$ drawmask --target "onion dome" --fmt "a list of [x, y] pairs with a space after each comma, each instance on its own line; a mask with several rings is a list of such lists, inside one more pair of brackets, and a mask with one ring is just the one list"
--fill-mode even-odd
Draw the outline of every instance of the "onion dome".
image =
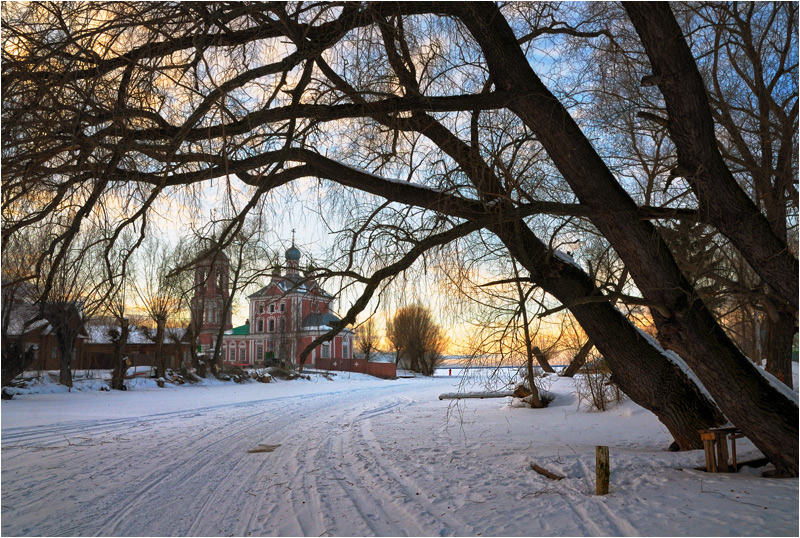
[[295, 247], [293, 242], [291, 247], [285, 252], [285, 257], [287, 261], [299, 261], [301, 257], [301, 252]]

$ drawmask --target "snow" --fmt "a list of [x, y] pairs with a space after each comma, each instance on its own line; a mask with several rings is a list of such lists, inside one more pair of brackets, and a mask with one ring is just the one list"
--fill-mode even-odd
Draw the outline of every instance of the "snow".
[[571, 265], [582, 271], [583, 269], [576, 261], [571, 255], [563, 252], [558, 249], [553, 249], [552, 252], [559, 260], [563, 262]]
[[[2, 403], [2, 535], [133, 535], [423, 536], [766, 535], [798, 535], [798, 480], [761, 478], [761, 469], [746, 468], [738, 474], [708, 474], [694, 469], [703, 465], [703, 451], [667, 452], [671, 438], [654, 416], [628, 400], [603, 413], [578, 410], [573, 380], [549, 376], [547, 390], [556, 397], [547, 409], [525, 409], [511, 399], [440, 401], [437, 396], [443, 392], [504, 389], [445, 374], [438, 377], [383, 380], [341, 371], [330, 381], [321, 376], [287, 382], [232, 384], [209, 379], [204, 384], [160, 387], [145, 382], [126, 392], [87, 390], [45, 394], [33, 390]], [[605, 497], [594, 496], [594, 446], [609, 445], [611, 456], [611, 492]], [[738, 440], [739, 462], [761, 456], [746, 440]], [[530, 470], [532, 462], [565, 477], [554, 482]], [[278, 445], [273, 452], [247, 453], [260, 445]]]
[[665, 350], [658, 341], [658, 340], [638, 327], [636, 327], [638, 334], [644, 338], [669, 361], [676, 365], [698, 388], [705, 397], [716, 405], [716, 401], [695, 373], [677, 353], [671, 350]]

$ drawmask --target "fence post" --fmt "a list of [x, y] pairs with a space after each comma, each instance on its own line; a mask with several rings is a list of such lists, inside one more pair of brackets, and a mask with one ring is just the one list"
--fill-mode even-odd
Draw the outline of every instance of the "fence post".
[[608, 493], [609, 489], [610, 470], [609, 451], [607, 446], [596, 446], [596, 495], [604, 495]]

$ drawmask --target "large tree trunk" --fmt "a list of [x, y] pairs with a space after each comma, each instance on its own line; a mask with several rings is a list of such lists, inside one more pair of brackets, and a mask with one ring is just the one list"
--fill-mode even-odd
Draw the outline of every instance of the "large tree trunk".
[[[498, 90], [522, 97], [509, 100], [509, 106], [536, 135], [580, 201], [592, 211], [591, 221], [609, 241], [625, 263], [646, 300], [658, 307], [651, 309], [663, 345], [677, 352], [697, 375], [725, 414], [772, 462], [780, 474], [796, 476], [798, 472], [798, 405], [771, 385], [735, 346], [716, 322], [695, 291], [679, 270], [667, 246], [651, 223], [636, 218], [637, 208], [561, 103], [549, 91], [532, 70], [507, 22], [494, 4], [464, 4], [459, 6], [461, 18], [482, 48], [493, 80]], [[581, 306], [571, 310], [611, 365], [619, 356], [607, 352], [608, 342], [598, 341], [599, 326], [590, 331], [589, 326], [598, 322]], [[622, 373], [612, 365], [615, 377], [626, 392], [617, 374]]]
[[163, 344], [166, 320], [162, 317], [156, 319], [157, 324], [155, 342], [155, 355], [154, 359], [157, 369], [157, 377], [162, 378], [166, 378], [166, 362], [163, 350]]
[[698, 431], [720, 425], [726, 421], [713, 402], [709, 401], [698, 386], [645, 335], [628, 320], [609, 301], [580, 303], [580, 300], [599, 293], [590, 277], [579, 268], [554, 256], [547, 256], [547, 247], [522, 222], [493, 226], [492, 231], [503, 241], [511, 253], [536, 279], [537, 284], [564, 304], [571, 305], [570, 310], [608, 362], [614, 379], [622, 391], [636, 403], [654, 413], [670, 432], [681, 450], [697, 449], [703, 446]]
[[115, 390], [124, 390], [124, 386], [125, 375], [127, 371], [127, 364], [124, 358], [125, 345], [129, 336], [129, 325], [127, 317], [119, 319], [120, 327], [120, 336], [114, 343], [114, 350], [112, 379], [111, 388]]
[[58, 345], [60, 361], [59, 383], [66, 386], [71, 389], [73, 385], [71, 367], [74, 356], [74, 347], [75, 339], [66, 336], [59, 339]]
[[795, 312], [798, 308], [798, 261], [787, 247], [786, 241], [777, 235], [765, 216], [741, 188], [725, 162], [719, 150], [714, 123], [704, 83], [691, 52], [668, 3], [653, 2], [626, 2], [624, 6], [634, 25], [653, 67], [654, 78], [665, 99], [668, 116], [667, 128], [677, 150], [678, 162], [685, 171], [685, 176], [698, 200], [703, 216], [734, 244], [750, 265]]
[[794, 336], [796, 332], [795, 317], [792, 312], [782, 309], [778, 311], [776, 319], [766, 317], [766, 342], [765, 351], [767, 371], [789, 387], [793, 389], [792, 368], [791, 360]]
[[590, 338], [580, 349], [568, 366], [561, 374], [564, 377], [573, 377], [578, 370], [584, 365], [589, 353], [594, 346], [593, 342]]

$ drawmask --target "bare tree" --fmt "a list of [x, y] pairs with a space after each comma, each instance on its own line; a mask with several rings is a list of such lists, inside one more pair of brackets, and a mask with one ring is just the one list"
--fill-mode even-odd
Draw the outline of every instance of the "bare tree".
[[145, 244], [138, 265], [138, 279], [131, 284], [141, 302], [144, 310], [155, 325], [155, 333], [152, 338], [155, 344], [154, 361], [157, 370], [156, 377], [166, 377], [166, 357], [164, 353], [164, 343], [167, 324], [172, 318], [176, 316], [183, 306], [182, 297], [172, 275], [172, 270], [175, 264], [174, 249], [154, 238], [148, 240]]
[[387, 323], [387, 335], [395, 347], [398, 358], [411, 370], [427, 376], [432, 376], [436, 368], [441, 362], [446, 343], [446, 338], [441, 328], [434, 322], [430, 309], [418, 304], [400, 308]]
[[370, 317], [357, 327], [355, 336], [354, 345], [355, 351], [360, 354], [367, 362], [377, 350], [380, 338], [374, 318]]

